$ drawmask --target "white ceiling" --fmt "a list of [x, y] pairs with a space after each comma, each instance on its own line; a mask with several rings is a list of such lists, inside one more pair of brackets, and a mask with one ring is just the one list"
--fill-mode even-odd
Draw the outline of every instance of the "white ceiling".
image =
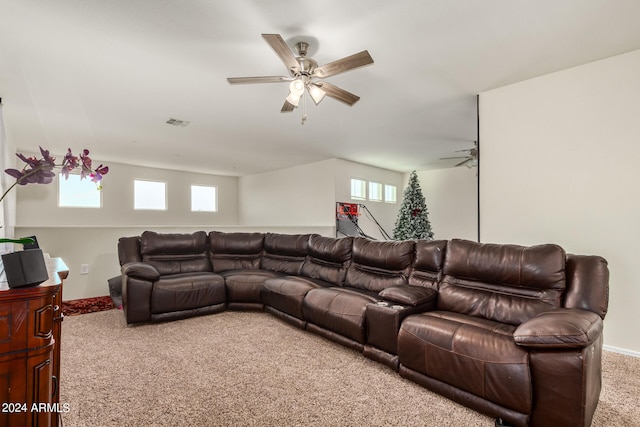
[[[640, 49], [640, 1], [634, 0], [297, 0], [0, 0], [0, 87], [6, 133], [19, 149], [33, 151], [39, 145], [58, 153], [87, 147], [98, 160], [229, 175], [246, 175], [337, 157], [404, 172], [452, 166], [456, 162], [438, 160], [470, 147], [477, 137], [476, 95], [487, 90], [630, 51]], [[230, 86], [225, 77], [286, 75], [285, 67], [260, 34], [277, 33], [289, 42], [304, 38], [311, 42], [310, 55], [321, 65], [366, 49], [376, 63], [326, 80], [362, 97], [352, 108], [328, 97], [318, 107], [308, 101], [306, 123], [301, 126], [301, 112], [279, 113], [289, 88], [286, 83]], [[189, 127], [174, 127], [165, 123], [170, 117], [192, 122]]]

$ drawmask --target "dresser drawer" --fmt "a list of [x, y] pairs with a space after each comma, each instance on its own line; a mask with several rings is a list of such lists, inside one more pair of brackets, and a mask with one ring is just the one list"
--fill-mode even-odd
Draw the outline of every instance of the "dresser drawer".
[[58, 287], [52, 287], [41, 288], [39, 295], [35, 296], [31, 293], [29, 298], [0, 302], [0, 355], [48, 346], [53, 338], [52, 334], [54, 314], [54, 296]]

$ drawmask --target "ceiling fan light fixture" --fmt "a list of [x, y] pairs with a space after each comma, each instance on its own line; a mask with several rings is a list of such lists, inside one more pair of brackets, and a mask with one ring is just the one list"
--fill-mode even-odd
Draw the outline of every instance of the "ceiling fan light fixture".
[[288, 96], [285, 98], [287, 102], [296, 107], [299, 105], [300, 96], [295, 94], [292, 92], [290, 92]]
[[290, 94], [286, 97], [286, 101], [293, 105], [297, 107], [299, 104], [300, 99], [304, 93], [305, 86], [304, 82], [300, 79], [296, 79], [290, 83]]
[[291, 93], [297, 95], [299, 98], [304, 92], [305, 85], [304, 83], [301, 79], [297, 79], [293, 81], [292, 81], [290, 85], [290, 91]]
[[309, 84], [307, 88], [310, 95], [316, 105], [318, 105], [324, 98], [326, 94], [326, 92], [320, 88], [320, 87], [315, 84]]

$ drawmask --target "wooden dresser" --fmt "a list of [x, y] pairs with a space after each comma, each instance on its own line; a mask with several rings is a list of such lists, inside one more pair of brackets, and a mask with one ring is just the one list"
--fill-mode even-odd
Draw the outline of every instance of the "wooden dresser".
[[66, 408], [59, 401], [61, 323], [63, 319], [61, 308], [62, 296], [62, 284], [68, 273], [68, 268], [60, 258], [46, 258], [50, 280], [34, 287], [0, 290], [0, 406], [0, 427], [27, 426], [58, 426], [59, 414]]

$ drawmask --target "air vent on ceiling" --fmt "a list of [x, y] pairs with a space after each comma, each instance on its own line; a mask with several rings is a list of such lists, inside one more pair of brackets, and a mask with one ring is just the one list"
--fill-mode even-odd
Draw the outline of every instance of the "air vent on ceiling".
[[179, 127], [185, 127], [191, 124], [190, 122], [173, 118], [171, 118], [166, 121], [167, 125], [168, 124]]

